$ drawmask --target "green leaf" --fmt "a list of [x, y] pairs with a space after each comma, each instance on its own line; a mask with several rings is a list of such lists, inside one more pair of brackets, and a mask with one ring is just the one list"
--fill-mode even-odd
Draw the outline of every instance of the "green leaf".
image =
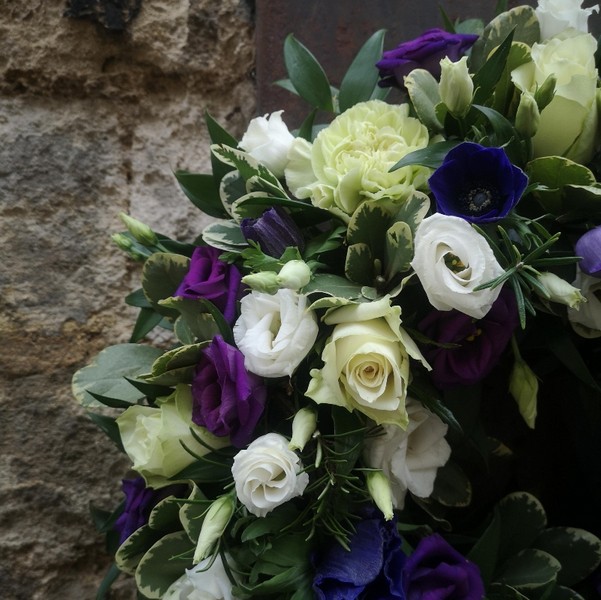
[[336, 406], [331, 407], [335, 435], [334, 444], [334, 449], [337, 458], [344, 458], [344, 462], [338, 464], [337, 473], [344, 474], [349, 474], [354, 467], [362, 451], [363, 445], [362, 443], [365, 436], [365, 428], [363, 423], [355, 412], [350, 412], [344, 408]]
[[219, 218], [223, 218], [227, 216], [227, 212], [224, 208], [219, 195], [219, 188], [212, 174], [201, 174], [186, 172], [188, 171], [178, 170], [174, 174], [182, 190], [188, 199], [198, 208], [203, 212], [213, 217]]
[[406, 222], [398, 221], [387, 230], [385, 240], [386, 238], [386, 276], [388, 280], [396, 274], [407, 271], [410, 267], [410, 263], [413, 258], [414, 253], [413, 236], [411, 228]]
[[499, 543], [499, 560], [502, 561], [515, 556], [518, 551], [529, 548], [545, 527], [547, 522], [544, 510], [537, 498], [526, 492], [514, 492], [503, 498], [497, 505], [501, 528]]
[[504, 72], [514, 34], [512, 29], [502, 42], [495, 49], [492, 55], [488, 58], [486, 62], [475, 74], [473, 78], [474, 90], [474, 103], [479, 104], [484, 103], [491, 96], [503, 73]]
[[309, 284], [302, 289], [305, 294], [320, 293], [341, 298], [345, 298], [351, 300], [357, 300], [361, 298], [361, 286], [353, 283], [349, 281], [344, 277], [332, 274], [324, 273], [317, 273], [309, 283]]
[[483, 582], [486, 588], [490, 583], [496, 568], [501, 527], [498, 511], [495, 510], [493, 517], [490, 523], [478, 540], [472, 548], [466, 558], [478, 565]]
[[212, 144], [224, 144], [236, 148], [238, 144], [237, 140], [230, 134], [207, 112], [205, 114], [205, 119], [210, 138]]
[[125, 303], [131, 306], [142, 308], [152, 308], [151, 304], [146, 297], [142, 288], [139, 288], [125, 297]]
[[179, 521], [179, 513], [180, 505], [175, 496], [171, 495], [158, 502], [153, 508], [148, 519], [148, 525], [154, 530], [165, 532], [171, 532], [180, 529], [181, 525]]
[[511, 140], [515, 143], [510, 145], [504, 149], [512, 161], [517, 162], [511, 151], [513, 146], [519, 141], [519, 136], [512, 123], [501, 114], [494, 109], [481, 105], [473, 104], [472, 108], [483, 114], [491, 125], [494, 132], [494, 145], [499, 147], [509, 143]]
[[132, 405], [131, 403], [123, 400], [108, 397], [97, 394], [88, 390], [87, 394], [89, 394], [96, 400], [101, 404], [108, 407], [113, 408], [125, 409]]
[[374, 277], [374, 258], [368, 244], [360, 243], [348, 246], [345, 262], [345, 275], [350, 281], [364, 285], [370, 285]]
[[[170, 395], [173, 391], [170, 387], [151, 384], [147, 382], [126, 377], [127, 381], [137, 389], [146, 397], [153, 399]], [[145, 372], [151, 371], [152, 366], [151, 364]]]
[[231, 472], [231, 467], [233, 463], [233, 456], [230, 458], [223, 449], [217, 452], [210, 452], [205, 455], [199, 460], [191, 464], [175, 475], [171, 478], [175, 481], [185, 480], [189, 479], [199, 483], [231, 482], [233, 479]]
[[438, 82], [429, 71], [422, 69], [414, 69], [405, 78], [405, 84], [413, 106], [421, 122], [431, 130], [437, 132], [442, 132], [444, 128], [437, 115], [436, 108], [441, 101]]
[[497, 578], [500, 582], [515, 588], [519, 591], [526, 593], [529, 591], [544, 587], [549, 585], [556, 581], [558, 573], [561, 569], [561, 565], [558, 560], [551, 555], [543, 551], [531, 548], [527, 548], [511, 556], [502, 566], [499, 574]]
[[270, 183], [277, 188], [282, 187], [278, 179], [268, 169], [249, 154], [241, 150], [224, 145], [213, 145], [210, 150], [221, 159], [225, 163], [237, 169], [244, 180], [247, 181], [254, 177], [259, 177]]
[[94, 413], [88, 412], [88, 416], [115, 444], [119, 450], [124, 451], [118, 426], [114, 418], [107, 416]]
[[441, 164], [449, 151], [461, 142], [457, 140], [450, 140], [432, 144], [426, 148], [414, 151], [405, 156], [390, 169], [390, 172], [409, 165], [420, 165], [428, 167], [432, 169], [437, 169]]
[[[162, 301], [161, 304], [179, 312], [189, 331], [196, 338], [187, 343], [191, 344], [197, 341], [204, 341], [211, 340], [215, 335], [219, 333], [219, 328], [209, 311], [208, 313], [206, 302], [201, 299], [192, 299], [180, 297], [173, 297]], [[176, 325], [180, 320], [179, 318]]]
[[340, 113], [359, 102], [366, 101], [370, 99], [379, 79], [379, 73], [374, 64], [382, 57], [385, 30], [378, 30], [364, 44], [357, 54], [343, 78], [340, 88], [339, 99]]
[[135, 578], [138, 589], [148, 599], [159, 599], [164, 595], [171, 584], [182, 575], [185, 569], [192, 567], [192, 558], [194, 547], [184, 531], [168, 534], [154, 544], [142, 558], [135, 572]]
[[553, 587], [551, 593], [544, 600], [584, 600], [584, 597], [577, 593], [573, 590], [567, 587], [557, 585]]
[[137, 318], [129, 342], [134, 343], [139, 342], [163, 320], [163, 315], [155, 311], [154, 308], [141, 308]]
[[190, 259], [186, 257], [178, 254], [164, 253], [157, 253], [149, 257], [145, 263], [142, 274], [142, 286], [147, 297], [153, 305], [156, 311], [170, 318], [175, 319], [178, 315], [177, 311], [160, 306], [159, 301], [173, 296], [188, 271]]
[[277, 534], [281, 532], [298, 517], [298, 512], [296, 508], [289, 504], [284, 504], [274, 510], [265, 517], [254, 519], [244, 529], [241, 536], [241, 541], [245, 543], [263, 536]]
[[537, 537], [532, 546], [555, 557], [561, 563], [561, 570], [558, 576], [558, 584], [569, 586], [576, 584], [588, 577], [597, 567], [601, 561], [601, 541], [594, 535], [582, 529], [563, 527], [547, 528]]
[[128, 537], [118, 549], [115, 555], [115, 561], [118, 568], [126, 574], [133, 575], [140, 561], [149, 548], [163, 535], [163, 533], [152, 529], [146, 524], [141, 527]]
[[143, 373], [149, 371], [152, 364], [157, 357], [161, 355], [162, 351], [152, 347], [135, 344], [122, 344], [107, 347], [97, 355], [89, 365], [77, 371], [72, 378], [72, 392], [76, 399], [85, 407], [91, 407], [101, 405], [88, 392], [92, 392], [103, 397], [116, 399], [132, 404], [143, 398], [144, 394], [130, 384], [124, 377], [134, 378]]
[[181, 504], [179, 510], [179, 519], [192, 543], [196, 543], [200, 534], [204, 518], [204, 514], [210, 503], [204, 494], [197, 485], [193, 483], [192, 491], [188, 497], [189, 502]]
[[528, 598], [510, 586], [498, 583], [494, 583], [487, 589], [486, 600], [529, 600]]
[[472, 487], [470, 481], [464, 472], [454, 460], [448, 460], [446, 464], [437, 470], [434, 487], [431, 498], [437, 501], [444, 506], [451, 507], [462, 507], [469, 506], [472, 496]]
[[248, 246], [248, 243], [241, 232], [240, 227], [234, 220], [230, 221], [220, 221], [209, 224], [204, 230], [202, 234], [203, 241], [207, 244], [224, 251], [238, 253]]
[[150, 374], [145, 376], [145, 380], [156, 384], [169, 386], [181, 383], [190, 383], [189, 377], [199, 361], [204, 347], [206, 346], [206, 342], [202, 342], [185, 346], [178, 347], [166, 352], [157, 358], [152, 366]]
[[119, 576], [121, 572], [114, 562], [110, 567], [105, 576], [101, 582], [98, 588], [96, 595], [96, 600], [105, 600], [110, 589], [112, 585], [116, 580]]
[[323, 110], [333, 112], [332, 96], [329, 82], [326, 75], [321, 66], [310, 51], [291, 34], [286, 37], [284, 45], [284, 59], [289, 78], [293, 86], [300, 96], [312, 106]]
[[301, 125], [298, 131], [298, 137], [302, 138], [308, 141], [308, 142], [312, 142], [314, 137], [313, 134], [313, 129], [315, 118], [317, 114], [317, 109], [313, 109], [305, 119]]

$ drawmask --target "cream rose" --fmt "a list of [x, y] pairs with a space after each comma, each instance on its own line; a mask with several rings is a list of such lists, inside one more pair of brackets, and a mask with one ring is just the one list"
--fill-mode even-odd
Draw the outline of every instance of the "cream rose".
[[576, 288], [579, 288], [586, 301], [580, 304], [578, 309], [569, 308], [567, 313], [571, 324], [575, 331], [583, 337], [590, 338], [594, 338], [601, 337], [601, 278], [589, 276], [578, 269], [577, 275], [573, 283]]
[[394, 508], [403, 509], [406, 495], [408, 491], [420, 498], [428, 498], [432, 493], [438, 469], [446, 464], [451, 454], [451, 449], [445, 438], [448, 426], [441, 421], [439, 417], [430, 412], [415, 400], [408, 399], [407, 406], [409, 421], [406, 431], [393, 425], [383, 425], [384, 434], [369, 438], [365, 442], [364, 458], [368, 466], [380, 469], [387, 477], [390, 483]]
[[316, 317], [307, 305], [307, 297], [288, 289], [281, 289], [272, 295], [254, 291], [243, 298], [241, 302], [241, 314], [234, 326], [233, 332], [237, 346], [244, 355], [246, 368], [253, 373], [267, 377], [291, 376], [316, 341], [318, 330]]
[[539, 21], [541, 34], [541, 41], [546, 40], [563, 32], [567, 29], [572, 29], [579, 32], [588, 32], [588, 19], [591, 14], [598, 11], [598, 4], [590, 8], [581, 8], [582, 0], [539, 0], [535, 13]]
[[484, 317], [501, 291], [501, 286], [475, 291], [475, 288], [501, 275], [504, 271], [497, 261], [485, 238], [476, 232], [467, 221], [457, 217], [435, 213], [421, 222], [416, 231], [414, 258], [411, 263], [428, 297], [429, 302], [437, 309], [445, 311], [455, 309], [476, 319]]
[[416, 189], [425, 187], [430, 170], [419, 166], [409, 166], [390, 172], [391, 167], [407, 154], [428, 145], [429, 139], [427, 128], [417, 119], [409, 116], [408, 104], [393, 105], [377, 100], [371, 100], [357, 104], [340, 115], [327, 127], [320, 131], [312, 145], [297, 138], [291, 148], [285, 174], [287, 183], [293, 193], [299, 198], [311, 198], [313, 204], [330, 211], [347, 220], [364, 200], [401, 201]]
[[295, 138], [289, 131], [281, 116], [284, 111], [281, 110], [270, 114], [252, 119], [239, 144], [242, 149], [265, 166], [278, 178], [282, 178], [288, 161], [287, 156], [291, 145]]
[[[163, 597], [163, 600], [235, 600], [232, 590], [232, 585], [225, 570], [221, 556], [217, 556], [211, 566], [207, 569], [212, 557], [208, 558], [199, 563], [196, 567], [186, 570], [184, 574], [171, 585]], [[225, 559], [230, 560], [227, 554]]]
[[347, 305], [327, 312], [324, 322], [335, 327], [322, 352], [323, 368], [311, 370], [311, 379], [306, 395], [316, 402], [342, 406], [350, 410], [358, 410], [378, 423], [389, 423], [405, 428], [408, 420], [405, 404], [410, 375], [409, 357], [419, 360], [429, 368], [415, 343], [401, 327], [401, 309], [397, 306], [391, 306], [389, 296], [374, 302]]
[[142, 475], [149, 486], [160, 487], [172, 483], [168, 480], [197, 459], [182, 447], [182, 442], [194, 453], [201, 456], [210, 451], [195, 440], [191, 429], [211, 448], [221, 448], [229, 445], [229, 438], [217, 437], [192, 422], [192, 397], [189, 385], [180, 384], [171, 396], [158, 401], [158, 408], [136, 405], [127, 408], [116, 420], [124, 449], [133, 463], [132, 468]]
[[534, 92], [549, 76], [554, 75], [557, 79], [555, 95], [552, 101], [541, 111], [539, 125], [533, 140], [534, 157], [560, 155], [580, 163], [587, 163], [592, 157], [595, 147], [598, 126], [597, 89], [597, 72], [594, 55], [598, 45], [591, 34], [580, 34], [571, 37], [550, 39], [543, 44], [534, 44], [531, 53], [532, 60], [512, 71], [511, 77], [516, 86], [523, 92]]
[[249, 445], [247, 449], [240, 451], [234, 458], [232, 469], [237, 497], [249, 512], [259, 517], [263, 517], [275, 508], [295, 497], [302, 495], [309, 481], [308, 475], [302, 472], [302, 465], [299, 458], [288, 446], [288, 440], [279, 434], [269, 433], [258, 438]]

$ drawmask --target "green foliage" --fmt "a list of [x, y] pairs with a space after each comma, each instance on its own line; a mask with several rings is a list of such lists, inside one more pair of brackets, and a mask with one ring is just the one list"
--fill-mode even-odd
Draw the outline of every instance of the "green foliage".
[[145, 295], [157, 312], [174, 320], [179, 314], [172, 309], [161, 306], [159, 302], [164, 299], [172, 297], [186, 274], [189, 266], [189, 259], [179, 254], [167, 253], [157, 253], [148, 258], [144, 266], [142, 276], [142, 285]]

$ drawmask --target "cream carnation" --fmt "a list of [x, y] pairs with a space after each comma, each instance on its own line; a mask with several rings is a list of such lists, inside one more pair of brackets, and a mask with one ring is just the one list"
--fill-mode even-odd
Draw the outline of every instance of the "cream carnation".
[[286, 175], [286, 180], [292, 191], [298, 198], [310, 198], [315, 205], [328, 210], [344, 218], [348, 218], [364, 200], [382, 200], [401, 201], [416, 189], [425, 187], [429, 169], [417, 166], [409, 166], [390, 172], [391, 167], [407, 154], [428, 145], [429, 139], [427, 128], [416, 119], [409, 116], [408, 104], [393, 105], [377, 100], [371, 100], [357, 104], [340, 115], [327, 127], [319, 132], [312, 146], [297, 138], [291, 148]]
[[598, 11], [598, 4], [590, 8], [581, 8], [582, 0], [539, 0], [535, 12], [540, 24], [541, 36], [541, 40], [546, 40], [563, 32], [567, 29], [571, 29], [584, 33], [588, 32], [588, 19], [591, 14]]

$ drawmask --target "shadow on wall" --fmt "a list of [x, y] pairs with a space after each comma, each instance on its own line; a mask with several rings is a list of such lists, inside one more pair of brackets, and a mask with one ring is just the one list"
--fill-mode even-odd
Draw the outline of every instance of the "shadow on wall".
[[110, 31], [120, 32], [124, 30], [129, 22], [137, 16], [141, 6], [142, 0], [68, 0], [68, 5], [63, 16], [72, 18], [89, 20], [98, 23]]

